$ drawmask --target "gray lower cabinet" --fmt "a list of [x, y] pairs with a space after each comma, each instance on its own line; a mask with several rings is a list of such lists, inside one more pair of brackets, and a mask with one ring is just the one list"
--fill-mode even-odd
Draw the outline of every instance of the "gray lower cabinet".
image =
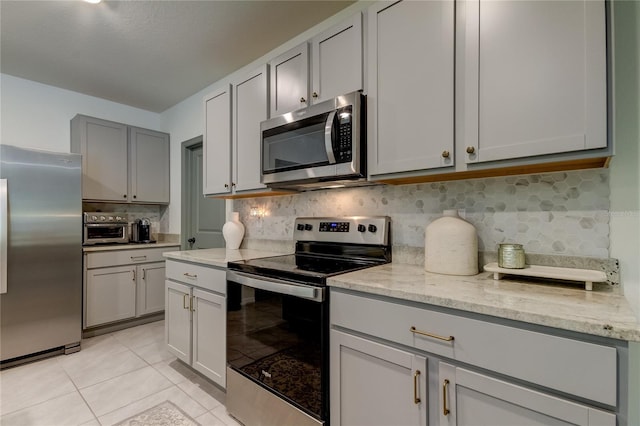
[[331, 347], [331, 376], [330, 380], [331, 386], [330, 400], [331, 412], [331, 424], [344, 425], [414, 425], [427, 425], [428, 402], [427, 397], [427, 365], [426, 358], [403, 350], [339, 331], [332, 330], [330, 335]]
[[507, 426], [514, 425], [547, 426], [549, 425], [616, 426], [615, 414], [524, 387], [461, 367], [441, 362], [439, 378], [440, 382], [440, 425], [458, 425], [462, 426], [483, 425]]
[[171, 260], [167, 260], [166, 281], [165, 334], [168, 351], [222, 387], [226, 387], [226, 273], [224, 269], [220, 269]]
[[331, 288], [331, 331], [330, 342], [331, 364], [331, 425], [419, 425], [434, 424], [447, 425], [624, 425], [625, 417], [616, 415], [621, 409], [618, 403], [626, 400], [625, 381], [618, 378], [627, 368], [626, 349], [616, 341], [595, 344], [587, 335], [566, 337], [531, 329], [525, 325], [504, 324], [425, 305]]
[[85, 252], [84, 257], [84, 319], [83, 328], [87, 329], [120, 321], [132, 319], [146, 315], [162, 312], [165, 307], [164, 296], [165, 262], [162, 257], [162, 252], [176, 250], [178, 245], [162, 248]]

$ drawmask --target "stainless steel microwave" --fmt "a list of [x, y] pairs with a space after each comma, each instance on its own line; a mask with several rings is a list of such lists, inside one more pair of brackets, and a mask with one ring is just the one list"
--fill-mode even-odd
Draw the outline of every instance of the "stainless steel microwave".
[[261, 123], [261, 182], [268, 186], [278, 188], [307, 189], [358, 184], [366, 181], [366, 132], [365, 117], [366, 97], [360, 92], [354, 92], [270, 119]]

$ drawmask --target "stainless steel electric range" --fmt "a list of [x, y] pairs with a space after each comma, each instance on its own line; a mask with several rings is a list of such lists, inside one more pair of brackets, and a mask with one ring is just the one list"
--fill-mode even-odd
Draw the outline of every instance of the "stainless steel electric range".
[[316, 425], [329, 424], [329, 293], [326, 287], [327, 278], [339, 274], [391, 262], [390, 223], [389, 217], [363, 217], [319, 218], [296, 218], [294, 226], [295, 254], [228, 263], [227, 282], [227, 389], [226, 404], [228, 412], [247, 426], [262, 425]]

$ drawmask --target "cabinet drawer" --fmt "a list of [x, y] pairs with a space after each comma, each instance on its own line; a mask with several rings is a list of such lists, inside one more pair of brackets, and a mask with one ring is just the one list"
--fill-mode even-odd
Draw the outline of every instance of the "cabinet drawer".
[[166, 275], [167, 279], [210, 290], [221, 294], [226, 295], [226, 271], [221, 269], [215, 269], [187, 263], [170, 260], [166, 260]]
[[112, 266], [135, 264], [153, 262], [160, 262], [165, 260], [162, 253], [175, 250], [175, 247], [161, 247], [163, 248], [144, 249], [124, 250], [86, 253], [86, 268], [88, 269]]
[[[581, 397], [615, 406], [617, 393], [617, 360], [615, 348], [581, 341], [458, 316], [423, 308], [332, 291], [331, 308], [331, 324], [364, 333], [431, 353], [436, 354]], [[410, 331], [414, 327], [416, 331], [432, 334], [429, 336]]]

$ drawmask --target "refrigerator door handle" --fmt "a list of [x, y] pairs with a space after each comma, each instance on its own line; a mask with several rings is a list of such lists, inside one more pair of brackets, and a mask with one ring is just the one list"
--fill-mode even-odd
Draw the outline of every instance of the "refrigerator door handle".
[[7, 293], [7, 265], [8, 231], [8, 206], [7, 199], [8, 195], [7, 188], [7, 179], [0, 179], [0, 294]]

